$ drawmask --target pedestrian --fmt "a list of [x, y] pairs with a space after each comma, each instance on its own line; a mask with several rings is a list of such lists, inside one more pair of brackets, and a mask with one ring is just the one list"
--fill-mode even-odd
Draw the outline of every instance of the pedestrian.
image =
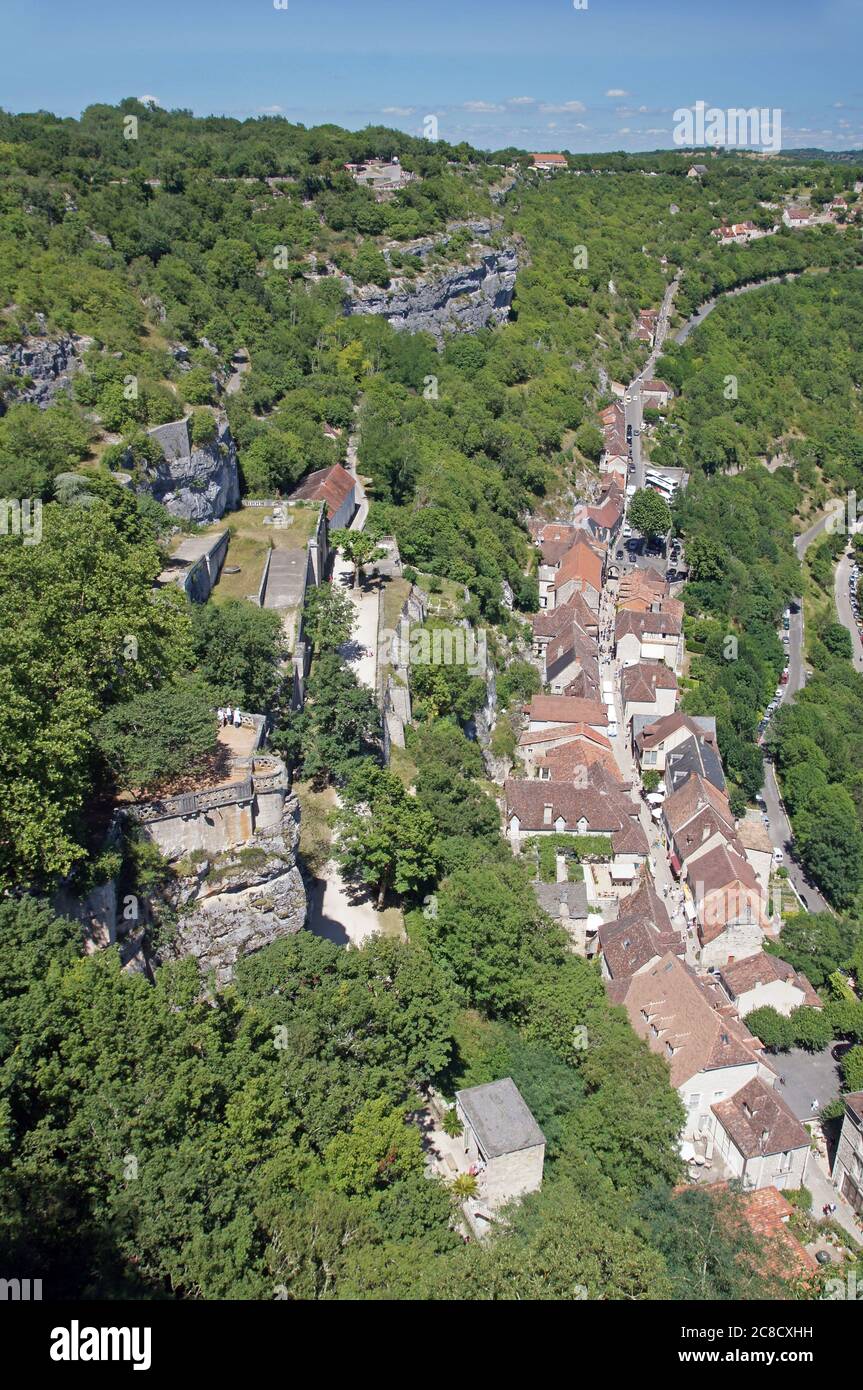
[[813, 1098], [810, 1105], [810, 1111], [813, 1112], [818, 1109], [819, 1103], [817, 1099]]
[[224, 710], [222, 706], [217, 709], [217, 716], [220, 729], [224, 724]]
[[829, 1217], [830, 1211], [830, 1206], [829, 1202], [822, 1205], [822, 1214], [825, 1219]]
[[241, 712], [238, 706], [234, 708], [233, 717], [233, 723], [235, 727], [241, 727]]
[[829, 1210], [831, 1217], [835, 1213], [837, 1209], [837, 1205], [834, 1201], [828, 1204]]

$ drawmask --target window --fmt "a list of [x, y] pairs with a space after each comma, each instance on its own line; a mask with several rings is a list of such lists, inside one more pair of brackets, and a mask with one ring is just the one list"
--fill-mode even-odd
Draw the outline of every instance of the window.
[[715, 1103], [719, 1100], [723, 1098], [726, 1094], [724, 1090], [718, 1090], [713, 1093], [712, 1103]]
[[691, 1110], [699, 1107], [701, 1103], [702, 1097], [700, 1093], [693, 1093], [688, 1098], [688, 1105]]
[[645, 750], [643, 757], [643, 764], [646, 766], [655, 766], [657, 759], [657, 754], [655, 750]]
[[792, 1151], [787, 1151], [782, 1153], [780, 1163], [779, 1171], [782, 1173], [787, 1173], [791, 1171], [792, 1163]]

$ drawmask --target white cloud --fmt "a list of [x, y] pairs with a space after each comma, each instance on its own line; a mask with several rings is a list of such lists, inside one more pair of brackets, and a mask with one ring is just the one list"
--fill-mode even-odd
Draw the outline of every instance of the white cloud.
[[463, 109], [473, 112], [484, 113], [495, 113], [503, 111], [504, 107], [498, 104], [479, 100], [467, 101], [463, 103]]
[[609, 98], [622, 98], [630, 95], [630, 93], [624, 89], [616, 88], [611, 88], [606, 91], [605, 96]]
[[536, 99], [529, 96], [507, 97], [507, 105], [518, 105], [522, 106], [535, 104]]
[[142, 104], [152, 104], [159, 107], [161, 104], [156, 96], [150, 94], [146, 94], [138, 97], [138, 101]]
[[267, 106], [257, 108], [258, 114], [267, 115], [277, 115], [282, 114], [284, 109], [281, 105], [276, 104], [272, 104]]
[[586, 108], [583, 102], [575, 100], [559, 104], [545, 103], [540, 108], [543, 113], [554, 114], [559, 113], [584, 112]]
[[392, 115], [404, 117], [410, 116], [415, 111], [415, 107], [390, 106], [382, 108], [382, 114], [387, 115]]
[[628, 135], [631, 133], [631, 129], [628, 127], [622, 127], [617, 132], [618, 135]]

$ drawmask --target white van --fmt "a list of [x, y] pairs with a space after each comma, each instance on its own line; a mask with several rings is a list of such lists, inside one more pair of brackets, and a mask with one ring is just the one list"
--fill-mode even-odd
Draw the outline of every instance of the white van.
[[611, 740], [617, 736], [618, 730], [616, 720], [609, 720], [607, 727], [607, 735]]

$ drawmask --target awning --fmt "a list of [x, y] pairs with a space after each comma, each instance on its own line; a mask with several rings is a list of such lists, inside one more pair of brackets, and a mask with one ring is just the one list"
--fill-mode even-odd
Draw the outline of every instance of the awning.
[[635, 878], [637, 870], [635, 863], [624, 863], [612, 862], [610, 866], [610, 872], [612, 879], [626, 880], [630, 880]]
[[669, 857], [669, 861], [672, 869], [675, 875], [679, 876], [681, 871], [681, 864], [679, 859], [675, 852], [672, 851]]

